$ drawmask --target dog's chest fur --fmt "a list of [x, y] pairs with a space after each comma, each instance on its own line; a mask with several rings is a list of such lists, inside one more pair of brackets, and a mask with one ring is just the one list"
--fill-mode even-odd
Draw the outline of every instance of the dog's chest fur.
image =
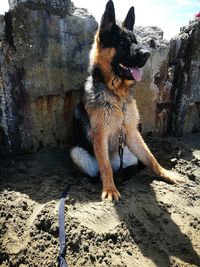
[[109, 146], [109, 150], [111, 154], [116, 153], [119, 146], [119, 142], [120, 136], [122, 132], [126, 135], [130, 124], [137, 126], [139, 118], [137, 107], [131, 91], [125, 98], [121, 98], [116, 95], [103, 84], [99, 82], [93, 81], [89, 79], [86, 84], [85, 89], [85, 106], [91, 120], [91, 130], [94, 131], [93, 127], [98, 129], [98, 125], [101, 129], [103, 128], [108, 134]]

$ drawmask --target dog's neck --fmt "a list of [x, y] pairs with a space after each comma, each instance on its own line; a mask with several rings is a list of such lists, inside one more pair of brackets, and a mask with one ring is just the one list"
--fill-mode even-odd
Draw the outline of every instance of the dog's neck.
[[115, 91], [109, 89], [107, 85], [105, 83], [93, 78], [92, 76], [89, 76], [85, 84], [85, 92], [84, 96], [85, 102], [87, 107], [92, 106], [99, 106], [97, 105], [106, 106], [114, 106], [122, 109], [123, 112], [125, 105], [126, 105], [132, 102], [134, 98], [133, 90], [129, 90], [127, 95], [124, 97], [121, 95], [117, 95]]

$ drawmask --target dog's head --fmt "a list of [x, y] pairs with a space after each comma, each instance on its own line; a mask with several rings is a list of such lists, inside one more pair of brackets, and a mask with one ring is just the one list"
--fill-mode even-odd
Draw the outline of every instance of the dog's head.
[[97, 47], [96, 55], [96, 59], [94, 63], [107, 71], [109, 70], [108, 64], [110, 64], [110, 67], [113, 73], [117, 78], [122, 80], [139, 81], [141, 80], [141, 68], [145, 65], [150, 55], [149, 51], [139, 46], [133, 31], [134, 24], [135, 20], [134, 7], [131, 7], [121, 27], [116, 24], [114, 4], [113, 4], [112, 0], [109, 0], [106, 6], [106, 8], [101, 20], [100, 26], [96, 37]]

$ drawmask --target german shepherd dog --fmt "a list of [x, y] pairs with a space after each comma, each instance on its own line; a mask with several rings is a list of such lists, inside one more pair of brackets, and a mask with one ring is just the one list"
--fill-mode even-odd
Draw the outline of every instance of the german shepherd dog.
[[93, 47], [90, 56], [90, 65], [89, 69], [90, 75], [86, 81], [83, 99], [75, 108], [74, 113], [74, 133], [75, 142], [74, 146], [71, 150], [71, 157], [73, 161], [79, 168], [89, 176], [94, 177], [100, 174], [103, 186], [102, 195], [102, 199], [118, 200], [120, 195], [114, 183], [113, 172], [117, 172], [121, 167], [125, 168], [132, 165], [135, 166], [141, 162], [150, 169], [163, 180], [169, 183], [176, 183], [179, 179], [177, 175], [161, 167], [143, 140], [138, 130], [139, 116], [138, 110], [133, 95], [133, 85], [141, 80], [141, 69], [146, 63], [150, 55], [149, 51], [138, 45], [135, 35], [133, 33], [133, 28], [135, 20], [134, 7], [131, 7], [121, 27], [115, 23], [115, 12], [113, 2], [109, 0], [101, 20], [100, 26], [95, 36]]

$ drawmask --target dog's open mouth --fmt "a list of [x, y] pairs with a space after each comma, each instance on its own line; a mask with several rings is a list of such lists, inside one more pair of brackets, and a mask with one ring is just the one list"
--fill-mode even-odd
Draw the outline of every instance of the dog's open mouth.
[[119, 67], [122, 72], [123, 72], [123, 76], [125, 76], [129, 79], [132, 79], [137, 81], [141, 81], [142, 75], [142, 70], [138, 67], [137, 66], [133, 67], [128, 67], [124, 65], [121, 63], [119, 63]]

